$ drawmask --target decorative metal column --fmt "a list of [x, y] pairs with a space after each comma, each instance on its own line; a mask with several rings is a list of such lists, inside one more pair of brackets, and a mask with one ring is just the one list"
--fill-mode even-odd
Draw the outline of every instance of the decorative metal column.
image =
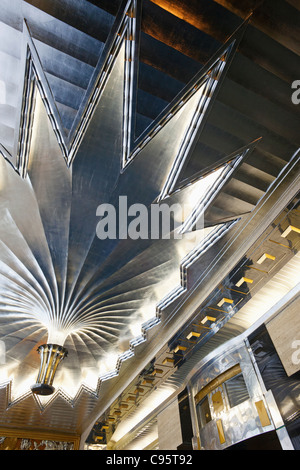
[[67, 355], [67, 350], [61, 346], [54, 344], [45, 344], [40, 346], [37, 350], [39, 352], [41, 359], [40, 369], [38, 374], [37, 381], [31, 388], [32, 392], [36, 394], [43, 395], [49, 395], [53, 393], [55, 389], [52, 385], [57, 368], [59, 364]]

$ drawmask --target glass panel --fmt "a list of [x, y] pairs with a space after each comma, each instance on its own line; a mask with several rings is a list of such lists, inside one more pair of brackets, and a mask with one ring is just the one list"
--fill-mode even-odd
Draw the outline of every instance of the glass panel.
[[212, 420], [210, 410], [208, 399], [207, 395], [197, 406], [197, 411], [199, 420], [201, 424], [201, 427], [205, 426], [205, 424], [206, 424]]
[[221, 392], [220, 390], [219, 390], [212, 394], [212, 401], [214, 412], [217, 414], [221, 412], [224, 408], [224, 405]]
[[247, 400], [249, 397], [248, 391], [242, 374], [240, 374], [235, 377], [229, 380], [225, 383], [226, 390], [230, 406], [230, 407], [234, 407]]

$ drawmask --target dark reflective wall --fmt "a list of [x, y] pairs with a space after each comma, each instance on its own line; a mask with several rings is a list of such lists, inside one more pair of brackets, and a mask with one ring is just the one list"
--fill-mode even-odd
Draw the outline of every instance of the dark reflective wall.
[[249, 338], [249, 342], [253, 351], [256, 361], [264, 382], [267, 389], [272, 391], [287, 430], [293, 445], [296, 450], [300, 450], [300, 371], [289, 377], [287, 375], [265, 326], [263, 325], [253, 333]]

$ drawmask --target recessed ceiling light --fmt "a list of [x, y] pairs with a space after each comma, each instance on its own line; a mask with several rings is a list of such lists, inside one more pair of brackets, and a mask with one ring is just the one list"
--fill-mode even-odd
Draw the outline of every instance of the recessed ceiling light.
[[274, 261], [276, 258], [276, 257], [267, 253], [265, 253], [258, 259], [257, 263], [260, 264], [261, 264], [267, 259]]
[[247, 283], [252, 284], [253, 282], [253, 280], [245, 277], [243, 277], [235, 284], [238, 288], [239, 287], [243, 284], [245, 283], [249, 284]]
[[232, 299], [224, 298], [217, 304], [220, 308], [224, 303], [232, 304], [233, 302], [233, 300]]
[[207, 323], [207, 321], [214, 322], [216, 321], [216, 318], [214, 317], [209, 316], [205, 316], [201, 322], [203, 324]]
[[290, 225], [289, 225], [285, 231], [281, 234], [281, 237], [285, 238], [289, 233], [293, 231], [300, 234], [300, 229], [294, 226]]

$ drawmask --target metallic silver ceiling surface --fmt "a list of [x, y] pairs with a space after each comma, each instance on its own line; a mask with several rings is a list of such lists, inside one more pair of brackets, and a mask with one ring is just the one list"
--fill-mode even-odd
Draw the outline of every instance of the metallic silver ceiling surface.
[[[160, 408], [164, 406], [164, 400], [172, 394], [174, 398], [185, 387], [207, 357], [212, 357], [215, 351], [226, 351], [226, 345], [231, 340], [241, 341], [242, 334], [247, 335], [246, 329], [252, 328], [273, 312], [299, 285], [299, 237], [296, 233], [284, 239], [281, 235], [289, 224], [299, 227], [299, 195], [273, 220], [269, 219], [270, 224], [254, 244], [250, 243], [249, 248], [240, 262], [235, 264], [236, 259], [233, 246], [229, 251], [233, 259], [233, 267], [226, 277], [219, 277], [219, 282], [202, 279], [197, 302], [194, 308], [194, 315], [188, 315], [191, 308], [188, 297], [192, 303], [192, 293], [188, 291], [182, 308], [189, 317], [180, 329], [174, 329], [176, 333], [143, 370], [118, 396], [100, 415], [89, 437], [89, 443], [95, 435], [104, 436], [108, 443], [118, 449], [122, 448], [124, 441], [130, 442], [143, 426], [158, 413]], [[275, 255], [274, 259], [261, 265], [256, 262], [266, 252]], [[243, 276], [250, 277], [253, 281], [252, 285], [246, 284], [238, 288], [236, 283]], [[205, 269], [214, 278], [213, 265], [217, 265], [216, 255], [211, 254], [211, 266]], [[233, 305], [219, 307], [218, 303], [223, 296], [233, 300]], [[205, 323], [206, 329], [201, 328], [201, 322], [208, 315], [216, 317], [215, 321]], [[200, 332], [200, 338], [188, 339], [190, 331]], [[109, 424], [109, 428], [104, 435], [101, 429], [102, 423]], [[207, 288], [212, 293], [207, 297], [200, 292]], [[184, 346], [186, 350], [176, 352], [176, 345]], [[206, 264], [207, 260], [204, 253], [199, 261]], [[173, 363], [164, 364], [165, 357], [172, 359]], [[224, 246], [228, 245], [225, 236], [220, 242]], [[234, 238], [229, 238], [235, 247], [239, 245]], [[114, 416], [117, 411], [122, 411], [120, 419]], [[213, 252], [218, 253], [218, 243], [215, 244]], [[119, 419], [118, 425], [109, 421]], [[160, 395], [160, 401], [155, 400], [156, 394]], [[127, 428], [128, 432], [125, 437], [123, 430]], [[160, 371], [153, 374], [155, 370]]]
[[[267, 1], [256, 11], [252, 1], [243, 12], [231, 2], [189, 3], [178, 1], [172, 11], [168, 2], [134, 1], [95, 2], [68, 0], [63, 2], [4, 0], [0, 15], [0, 101], [0, 150], [2, 154], [0, 174], [0, 311], [1, 337], [6, 349], [5, 364], [1, 366], [1, 425], [42, 428], [80, 434], [88, 428], [96, 417], [135, 376], [184, 323], [189, 311], [188, 292], [197, 286], [211, 261], [227, 245], [233, 263], [234, 250], [242, 256], [244, 238], [238, 236], [240, 223], [247, 237], [257, 227], [263, 228], [262, 220], [283, 194], [283, 205], [289, 201], [284, 188], [292, 187], [298, 171], [299, 111], [290, 98], [290, 81], [299, 67], [299, 44], [288, 40], [269, 26], [273, 18], [293, 23], [300, 11], [282, 0], [273, 10]], [[193, 240], [186, 233], [181, 239], [137, 240], [128, 239], [100, 240], [97, 235], [97, 207], [104, 202], [118, 207], [120, 196], [126, 196], [128, 207], [138, 203], [148, 207], [158, 203], [187, 205], [191, 218], [180, 219], [191, 231], [204, 203], [204, 229], [193, 231]], [[37, 346], [45, 342], [61, 342], [68, 350], [68, 356], [59, 367], [54, 385], [57, 390], [51, 398], [43, 399], [32, 395], [30, 387], [35, 381], [39, 365]], [[177, 16], [181, 8], [187, 8], [186, 21]], [[224, 21], [219, 29], [215, 21], [223, 14]], [[251, 213], [256, 210], [258, 223], [251, 222]], [[182, 41], [175, 41], [174, 30], [180, 35]], [[277, 193], [268, 192], [276, 183]], [[268, 14], [268, 23], [261, 21]]]

